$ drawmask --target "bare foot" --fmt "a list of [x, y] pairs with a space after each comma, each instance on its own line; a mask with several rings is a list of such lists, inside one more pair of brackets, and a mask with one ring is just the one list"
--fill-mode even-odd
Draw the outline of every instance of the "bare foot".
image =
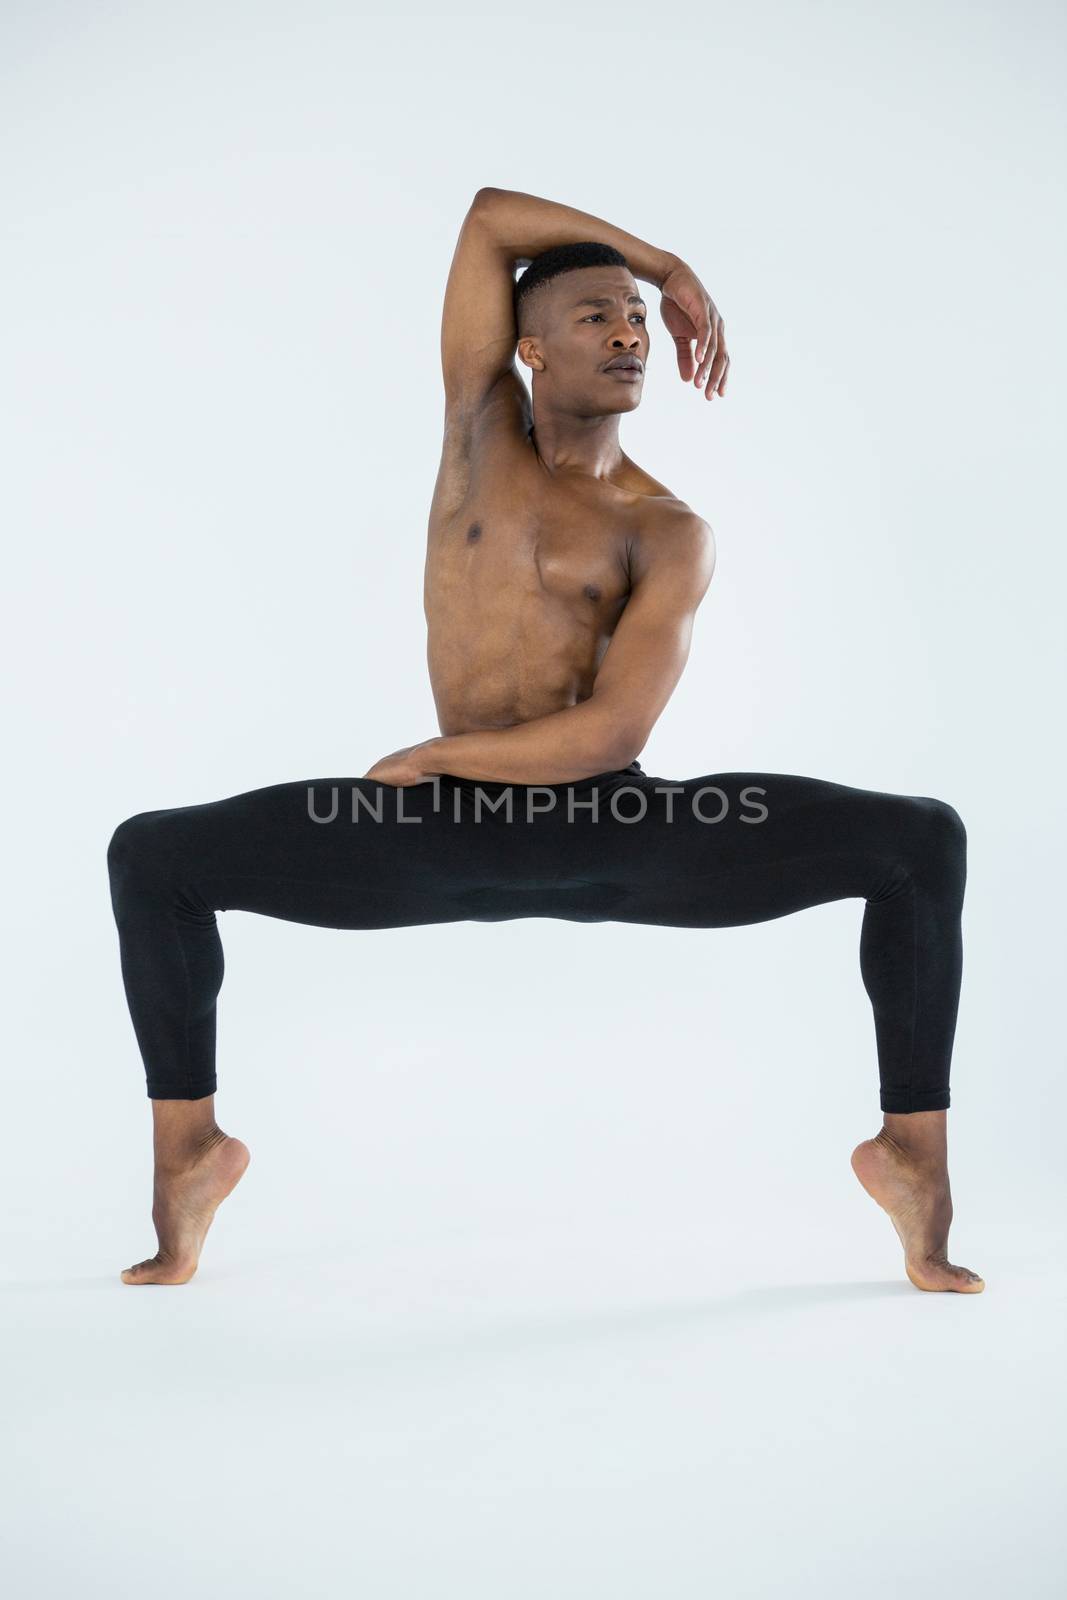
[[984, 1279], [968, 1269], [951, 1264], [947, 1258], [947, 1240], [953, 1212], [947, 1167], [939, 1160], [923, 1161], [896, 1144], [883, 1130], [879, 1135], [858, 1145], [851, 1156], [852, 1167], [864, 1188], [887, 1213], [904, 1247], [906, 1273], [915, 1287], [929, 1291], [981, 1292], [985, 1286]]
[[158, 1254], [121, 1272], [122, 1282], [134, 1285], [156, 1284], [175, 1285], [187, 1283], [196, 1271], [202, 1246], [218, 1205], [228, 1196], [245, 1172], [251, 1156], [243, 1142], [220, 1132], [192, 1161], [181, 1166], [156, 1170], [152, 1214], [159, 1245]]

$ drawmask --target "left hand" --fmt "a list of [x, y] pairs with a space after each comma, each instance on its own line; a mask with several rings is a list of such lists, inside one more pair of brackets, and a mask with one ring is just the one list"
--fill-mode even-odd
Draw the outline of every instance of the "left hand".
[[425, 755], [421, 755], [433, 741], [428, 740], [415, 745], [399, 749], [385, 756], [375, 763], [362, 777], [398, 787], [405, 787], [432, 780], [432, 775], [425, 770]]
[[705, 398], [710, 401], [716, 393], [724, 397], [730, 361], [725, 342], [724, 321], [700, 280], [686, 263], [679, 261], [662, 283], [660, 309], [662, 318], [675, 343], [679, 373], [683, 380], [704, 388]]

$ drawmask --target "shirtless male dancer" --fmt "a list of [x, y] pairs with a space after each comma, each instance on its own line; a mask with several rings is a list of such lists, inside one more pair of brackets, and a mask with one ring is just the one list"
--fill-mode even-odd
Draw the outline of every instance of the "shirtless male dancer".
[[[721, 316], [686, 262], [587, 213], [523, 193], [485, 187], [476, 193], [459, 235], [444, 298], [441, 348], [446, 405], [443, 450], [430, 516], [424, 593], [430, 675], [441, 735], [389, 753], [362, 776], [283, 783], [213, 802], [137, 813], [116, 827], [107, 854], [124, 985], [153, 1108], [155, 1256], [121, 1272], [126, 1284], [182, 1284], [192, 1278], [215, 1210], [244, 1174], [250, 1153], [215, 1122], [215, 1005], [224, 970], [215, 910], [232, 908], [338, 930], [540, 917], [710, 929], [759, 922], [846, 897], [864, 900], [858, 966], [873, 1012], [884, 1126], [851, 1154], [858, 1181], [889, 1215], [903, 1244], [907, 1277], [920, 1290], [981, 1292], [983, 1279], [946, 1259], [952, 1213], [946, 1138], [950, 1062], [960, 990], [967, 832], [948, 803], [778, 773], [731, 773], [668, 781], [646, 775], [637, 759], [679, 679], [688, 655], [694, 616], [712, 578], [715, 548], [710, 526], [622, 452], [618, 418], [639, 406], [651, 340], [636, 278], [655, 285], [681, 377], [710, 399], [725, 392], [728, 363]], [[532, 404], [515, 364], [515, 351], [532, 375]]]

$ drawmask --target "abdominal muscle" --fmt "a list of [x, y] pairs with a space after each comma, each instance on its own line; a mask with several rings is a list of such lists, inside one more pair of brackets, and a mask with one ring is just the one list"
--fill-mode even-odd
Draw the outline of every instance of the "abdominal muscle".
[[441, 731], [446, 736], [466, 732], [504, 729], [575, 706], [590, 695], [596, 667], [573, 652], [571, 661], [560, 660], [558, 652], [546, 653], [540, 672], [521, 647], [505, 655], [482, 649], [460, 662], [457, 654], [441, 646], [436, 652], [432, 644], [428, 651], [429, 674]]
[[504, 729], [573, 707], [591, 696], [598, 668], [609, 641], [587, 612], [574, 615], [570, 606], [555, 600], [525, 598], [515, 607], [514, 598], [508, 614], [477, 621], [466, 608], [445, 607], [435, 613], [450, 620], [434, 627], [435, 611], [431, 610], [427, 649], [428, 670], [442, 735]]

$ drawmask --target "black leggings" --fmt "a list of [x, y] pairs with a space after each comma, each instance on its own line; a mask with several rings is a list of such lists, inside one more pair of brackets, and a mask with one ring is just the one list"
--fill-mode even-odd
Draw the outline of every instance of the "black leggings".
[[151, 1098], [194, 1100], [215, 1092], [216, 999], [225, 969], [215, 910], [236, 909], [317, 926], [361, 930], [458, 921], [492, 922], [531, 917], [711, 928], [758, 923], [846, 897], [865, 900], [859, 946], [860, 972], [873, 1009], [883, 1111], [903, 1113], [946, 1108], [962, 966], [961, 915], [966, 875], [966, 831], [957, 811], [938, 799], [869, 791], [802, 776], [733, 772], [676, 781], [649, 777], [635, 760], [628, 768], [563, 785], [533, 786], [444, 777], [402, 789], [361, 778], [327, 778], [278, 784], [212, 802], [141, 812], [118, 825], [108, 847], [108, 863], [125, 990]]

